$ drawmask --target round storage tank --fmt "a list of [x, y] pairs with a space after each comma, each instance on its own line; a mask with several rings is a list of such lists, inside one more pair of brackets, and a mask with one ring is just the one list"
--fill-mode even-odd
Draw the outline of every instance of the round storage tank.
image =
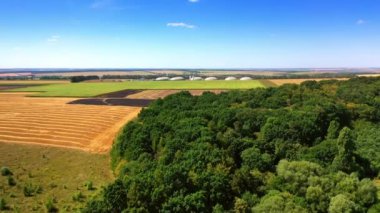
[[174, 77], [169, 80], [171, 81], [177, 81], [184, 80], [184, 78], [182, 77]]
[[209, 81], [217, 80], [217, 78], [215, 77], [208, 77], [204, 80]]
[[238, 80], [234, 77], [228, 77], [224, 80], [229, 81]]
[[156, 81], [165, 81], [169, 80], [169, 77], [160, 77], [156, 78]]
[[199, 81], [204, 79], [201, 77], [192, 77], [191, 80], [195, 81]]
[[248, 81], [253, 79], [250, 77], [243, 77], [239, 80], [244, 81]]

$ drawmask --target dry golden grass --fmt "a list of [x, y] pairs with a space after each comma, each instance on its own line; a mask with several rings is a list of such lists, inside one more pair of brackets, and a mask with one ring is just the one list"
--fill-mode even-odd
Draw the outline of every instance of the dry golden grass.
[[70, 83], [69, 81], [63, 80], [0, 80], [0, 85], [30, 85], [37, 84], [35, 85], [44, 84], [55, 84]]
[[301, 84], [302, 82], [314, 80], [314, 81], [331, 80], [348, 80], [348, 78], [333, 78], [325, 79], [327, 78], [322, 79], [320, 78], [316, 78], [314, 79], [270, 79], [266, 80], [278, 86], [280, 86], [286, 84]]
[[29, 98], [19, 93], [0, 93], [0, 142], [28, 144], [36, 144], [59, 147], [79, 149], [92, 152], [105, 152], [109, 150], [115, 136], [121, 127], [130, 120], [136, 117], [142, 108], [135, 107], [113, 106], [70, 105], [65, 103], [75, 100], [70, 98]]
[[[54, 198], [56, 202], [54, 205], [58, 207], [60, 212], [78, 212], [80, 208], [94, 195], [100, 192], [102, 187], [111, 182], [114, 178], [109, 166], [109, 154], [96, 154], [85, 152], [78, 150], [53, 147], [47, 146], [41, 146], [26, 144], [2, 143], [0, 146], [0, 166], [5, 166], [11, 169], [17, 186], [9, 186], [6, 177], [0, 177], [0, 197], [6, 200], [9, 211], [5, 212], [46, 212], [45, 205], [48, 199]], [[36, 194], [32, 197], [26, 197], [23, 192], [23, 187], [29, 184], [41, 187], [41, 192]], [[83, 194], [82, 202], [74, 201], [73, 196], [79, 193]], [[84, 184], [89, 181], [93, 181], [94, 190], [88, 190]]]
[[380, 74], [363, 74], [361, 75], [356, 75], [359, 77], [380, 77]]

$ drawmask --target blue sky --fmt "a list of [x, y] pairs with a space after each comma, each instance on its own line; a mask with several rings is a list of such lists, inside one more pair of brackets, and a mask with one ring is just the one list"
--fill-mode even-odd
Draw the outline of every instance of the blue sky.
[[26, 67], [55, 68], [193, 68], [282, 68], [315, 67], [380, 67], [380, 1], [375, 0], [155, 0], [0, 0], [0, 68]]

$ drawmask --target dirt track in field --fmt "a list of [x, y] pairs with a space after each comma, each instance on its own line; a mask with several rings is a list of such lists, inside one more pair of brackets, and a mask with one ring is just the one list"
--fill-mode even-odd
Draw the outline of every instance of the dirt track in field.
[[105, 152], [109, 150], [115, 136], [121, 127], [127, 122], [137, 116], [142, 107], [108, 106], [74, 105], [65, 104], [75, 100], [70, 98], [32, 98], [24, 97], [25, 94], [15, 93], [0, 93], [0, 142], [13, 143], [35, 144], [78, 149], [93, 152]]

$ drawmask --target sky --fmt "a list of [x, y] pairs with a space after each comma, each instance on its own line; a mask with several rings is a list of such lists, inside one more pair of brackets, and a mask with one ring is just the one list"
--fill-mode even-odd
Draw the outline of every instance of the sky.
[[0, 68], [226, 68], [324, 68], [347, 67], [380, 67], [380, 0], [0, 0]]

